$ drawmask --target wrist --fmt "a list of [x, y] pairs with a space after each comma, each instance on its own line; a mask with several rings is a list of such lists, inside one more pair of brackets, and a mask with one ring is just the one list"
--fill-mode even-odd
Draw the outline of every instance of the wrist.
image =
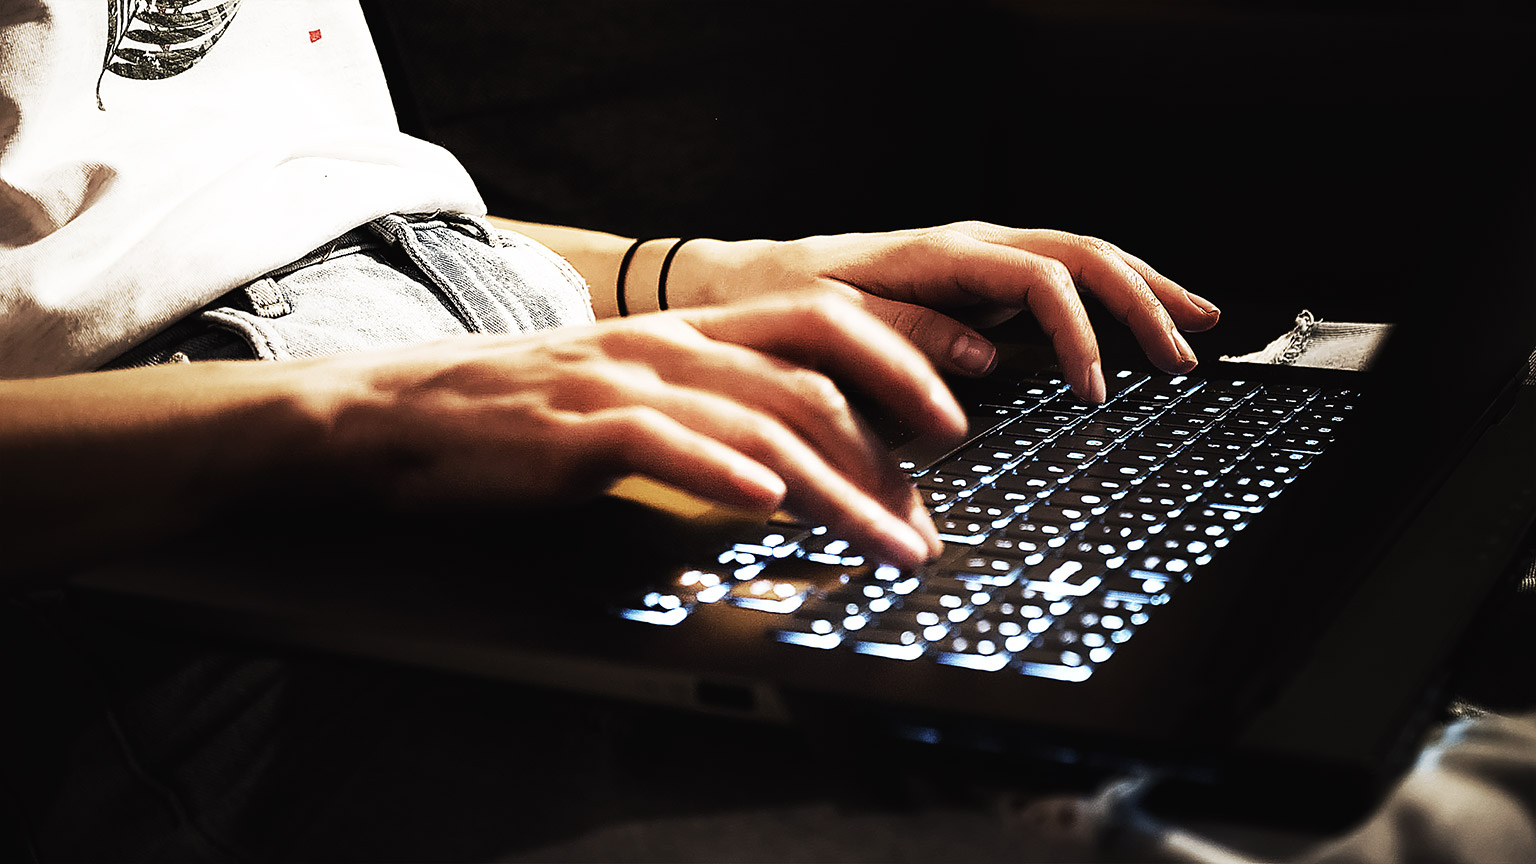
[[432, 373], [413, 362], [417, 352], [408, 350], [397, 353], [364, 352], [318, 359], [303, 377], [306, 385], [289, 407], [300, 427], [306, 430], [304, 451], [332, 481], [349, 488], [369, 490], [387, 495], [398, 482], [397, 472], [428, 457], [430, 434], [424, 434], [421, 401]]
[[339, 400], [293, 372], [302, 362], [223, 361], [78, 374], [55, 378], [4, 382], [5, 417], [0, 418], [0, 453], [18, 457], [6, 462], [0, 502], [28, 502], [0, 532], [0, 541], [15, 566], [63, 570], [103, 553], [119, 555], [128, 549], [152, 545], [205, 527], [237, 508], [250, 508], [256, 496], [301, 494], [326, 488], [335, 461], [330, 432]]
[[[764, 276], [770, 273], [771, 250], [779, 245], [775, 241], [760, 240], [728, 241], [706, 238], [690, 238], [679, 247], [680, 238], [662, 238], [646, 242], [636, 250], [625, 275], [625, 300], [630, 314], [658, 311], [663, 291], [668, 308], [682, 308], [724, 304], [762, 293], [766, 286]], [[665, 259], [675, 250], [669, 265]]]

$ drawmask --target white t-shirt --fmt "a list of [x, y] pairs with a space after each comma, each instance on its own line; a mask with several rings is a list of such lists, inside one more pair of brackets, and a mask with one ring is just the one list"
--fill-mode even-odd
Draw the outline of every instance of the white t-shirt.
[[0, 377], [28, 377], [93, 369], [193, 309], [363, 223], [386, 213], [446, 210], [483, 215], [485, 207], [465, 170], [446, 150], [400, 134], [366, 23], [355, 0], [0, 0]]

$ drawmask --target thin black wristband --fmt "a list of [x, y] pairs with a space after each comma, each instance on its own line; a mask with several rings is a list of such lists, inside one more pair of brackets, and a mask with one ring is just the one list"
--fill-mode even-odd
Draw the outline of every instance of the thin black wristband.
[[648, 238], [641, 238], [635, 240], [621, 259], [616, 279], [616, 307], [620, 317], [627, 317], [629, 313], [625, 297], [625, 285], [627, 272], [635, 254], [640, 246], [647, 242]]
[[676, 241], [665, 256], [659, 274], [657, 292], [658, 306], [660, 310], [668, 309], [666, 290], [666, 281], [669, 270], [674, 258], [682, 246], [695, 238], [683, 238]]

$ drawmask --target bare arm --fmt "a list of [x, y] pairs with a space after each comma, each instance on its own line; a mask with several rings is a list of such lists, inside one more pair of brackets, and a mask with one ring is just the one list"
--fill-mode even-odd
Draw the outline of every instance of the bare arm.
[[[336, 378], [304, 376], [298, 368], [265, 363], [208, 363], [0, 382], [0, 548], [6, 549], [0, 570], [20, 577], [22, 571], [63, 566], [141, 542], [159, 539], [199, 519], [203, 512], [234, 503], [254, 477], [277, 483], [280, 472], [302, 475], [328, 461], [323, 444], [344, 396]], [[311, 474], [306, 482], [324, 482]]]
[[[362, 487], [405, 502], [491, 500], [526, 504], [593, 494], [621, 475], [646, 474], [718, 503], [755, 508], [786, 507], [833, 526], [888, 561], [913, 564], [940, 548], [932, 522], [828, 377], [851, 382], [939, 434], [958, 435], [963, 419], [931, 366], [976, 374], [990, 364], [989, 342], [947, 313], [998, 318], [1029, 308], [1051, 333], [1068, 379], [1088, 399], [1103, 397], [1096, 342], [1076, 294], [1079, 283], [1090, 289], [1133, 329], [1155, 363], [1182, 372], [1195, 363], [1175, 328], [1203, 329], [1216, 321], [1199, 300], [1117, 248], [1087, 237], [968, 223], [918, 231], [771, 241], [691, 242], [674, 263], [668, 293], [683, 312], [521, 337], [459, 339], [407, 349], [280, 364], [216, 363], [0, 383], [0, 548], [17, 569], [62, 564], [124, 543], [166, 536], [190, 514], [234, 501], [249, 484], [289, 483], [300, 489]], [[506, 222], [564, 253], [593, 285], [598, 312], [612, 314], [614, 275], [629, 238], [568, 228]], [[668, 243], [648, 243], [632, 263], [633, 309], [645, 312]]]
[[0, 383], [0, 546], [12, 571], [68, 564], [127, 543], [165, 538], [200, 513], [236, 504], [253, 488], [359, 489], [405, 506], [482, 501], [521, 505], [587, 498], [630, 473], [650, 476], [711, 501], [766, 512], [780, 506], [832, 526], [882, 559], [913, 566], [941, 550], [936, 531], [907, 481], [855, 417], [832, 379], [856, 385], [938, 435], [957, 436], [965, 420], [931, 367], [899, 336], [846, 301], [825, 295], [786, 297], [513, 337], [464, 337], [401, 349], [281, 363], [223, 361]]
[[[1104, 386], [1098, 345], [1078, 291], [1089, 292], [1130, 328], [1153, 363], [1168, 372], [1188, 372], [1198, 361], [1180, 331], [1199, 331], [1214, 326], [1220, 315], [1214, 306], [1158, 273], [1146, 262], [1105, 241], [1058, 231], [1014, 229], [985, 223], [969, 222], [912, 231], [813, 237], [787, 242], [692, 240], [677, 253], [666, 282], [670, 307], [724, 303], [773, 293], [812, 290], [831, 291], [848, 297], [908, 338], [941, 370], [974, 376], [989, 371], [996, 353], [988, 339], [960, 319], [978, 324], [996, 323], [1028, 309], [1051, 339], [1067, 380], [1083, 399], [1103, 402]], [[599, 317], [616, 315], [616, 275], [631, 238], [555, 226], [494, 220], [499, 225], [526, 233], [564, 255], [588, 280]], [[664, 238], [638, 248], [626, 277], [626, 303], [631, 312], [654, 311], [659, 273], [672, 241]]]

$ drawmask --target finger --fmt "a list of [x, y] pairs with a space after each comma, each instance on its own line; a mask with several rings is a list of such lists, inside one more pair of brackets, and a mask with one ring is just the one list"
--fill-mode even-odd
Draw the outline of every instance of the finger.
[[[904, 519], [897, 516], [848, 481], [782, 425], [728, 400], [695, 391], [696, 401], [690, 408], [674, 403], [669, 413], [647, 406], [628, 406], [589, 414], [580, 437], [581, 445], [612, 455], [625, 470], [650, 476], [691, 492], [705, 492], [693, 476], [703, 468], [692, 448], [699, 436], [709, 438], [759, 464], [783, 479], [786, 505], [802, 517], [823, 523], [872, 555], [903, 567], [915, 567], [937, 554], [933, 545]], [[729, 477], [713, 483], [729, 487]]]
[[909, 481], [868, 428], [858, 419], [845, 396], [831, 379], [819, 372], [737, 345], [711, 340], [680, 321], [657, 320], [637, 323], [645, 329], [625, 328], [604, 336], [604, 346], [615, 358], [639, 361], [627, 369], [643, 373], [626, 380], [611, 371], [594, 384], [604, 405], [618, 400], [614, 391], [627, 387], [624, 402], [634, 399], [659, 407], [674, 396], [667, 384], [714, 392], [779, 420], [815, 448], [834, 467], [890, 507], [905, 506]]
[[887, 263], [913, 284], [948, 285], [977, 299], [1004, 306], [1027, 306], [1051, 341], [1065, 376], [1079, 397], [1092, 402], [1103, 402], [1105, 392], [1099, 346], [1069, 270], [1063, 263], [1051, 257], [978, 238], [958, 229], [943, 230], [893, 238], [886, 252]]
[[[890, 460], [882, 457], [879, 470], [866, 477], [840, 470], [828, 454], [787, 427], [779, 415], [758, 411], [751, 405], [710, 390], [665, 386], [643, 395], [643, 403], [668, 415], [701, 433], [713, 435], [778, 471], [790, 483], [789, 501], [807, 503], [810, 509], [801, 512], [841, 522], [845, 520], [817, 498], [821, 495], [839, 495], [833, 502], [845, 500], [851, 487], [915, 530], [937, 555], [943, 548], [927, 510], [912, 514], [913, 487], [907, 476]], [[872, 436], [867, 437], [871, 445], [878, 447]]]
[[1181, 373], [1192, 370], [1198, 361], [1161, 300], [1141, 274], [1126, 261], [1112, 245], [1100, 240], [1061, 232], [1036, 232], [1032, 243], [1035, 250], [1062, 262], [1071, 271], [1074, 282], [1090, 291], [1115, 318], [1128, 326], [1149, 358], [1160, 368], [1168, 372]]
[[967, 429], [964, 414], [927, 359], [897, 333], [860, 308], [827, 292], [775, 298], [763, 304], [690, 311], [687, 315], [696, 328], [712, 339], [735, 343], [820, 370], [849, 383], [881, 401], [887, 408], [913, 421], [919, 429], [950, 437], [961, 437]]
[[761, 463], [707, 435], [701, 434], [659, 411], [647, 411], [627, 416], [609, 414], [588, 431], [598, 452], [610, 451], [617, 457], [613, 475], [641, 474], [666, 483], [709, 501], [749, 511], [772, 511], [783, 505], [788, 490], [783, 479]]
[[1162, 275], [1143, 260], [1126, 252], [1118, 246], [1113, 246], [1116, 252], [1142, 276], [1170, 313], [1181, 329], [1193, 332], [1205, 331], [1219, 322], [1221, 310], [1208, 300], [1185, 289], [1172, 280]]
[[990, 373], [996, 364], [997, 353], [994, 345], [975, 330], [944, 314], [923, 306], [887, 299], [865, 294], [860, 298], [864, 308], [899, 334], [905, 337], [938, 367], [959, 374], [975, 377]]
[[[787, 495], [784, 480], [764, 466], [737, 451], [665, 417], [634, 425], [644, 460], [610, 452], [613, 447], [572, 448], [585, 434], [586, 416], [574, 414], [537, 424], [527, 424], [527, 415], [515, 406], [505, 411], [497, 399], [483, 401], [475, 431], [456, 443], [443, 458], [426, 460], [397, 477], [390, 493], [402, 505], [440, 505], [445, 503], [513, 501], [529, 504], [575, 500], [597, 494], [625, 475], [641, 473], [658, 479], [706, 500], [746, 511], [771, 512], [779, 508]], [[521, 443], [522, 447], [486, 446], [488, 439]]]
[[[1043, 229], [1017, 229], [980, 222], [967, 222], [908, 236], [907, 240], [964, 250], [962, 238], [1037, 253], [1063, 262], [1075, 283], [1089, 290], [1120, 320], [1128, 324], [1146, 353], [1159, 367], [1172, 372], [1188, 372], [1199, 361], [1179, 331], [1181, 325], [1190, 324], [1184, 329], [1204, 329], [1214, 322], [1186, 291], [1139, 260], [1134, 265], [1119, 248], [1096, 238]], [[993, 286], [978, 283], [965, 286], [998, 304], [1008, 303], [1007, 296], [998, 296]]]
[[[1020, 229], [977, 221], [957, 223], [940, 230], [957, 231], [986, 241], [1034, 251], [1045, 251], [1038, 244], [1049, 243], [1058, 245], [1085, 244], [1091, 248], [1113, 253], [1126, 262], [1151, 288], [1181, 329], [1196, 331], [1207, 329], [1219, 321], [1220, 310], [1209, 301], [1187, 290], [1159, 272], [1142, 259], [1107, 241], [1050, 229]], [[915, 236], [924, 232], [901, 232], [907, 236]]]

